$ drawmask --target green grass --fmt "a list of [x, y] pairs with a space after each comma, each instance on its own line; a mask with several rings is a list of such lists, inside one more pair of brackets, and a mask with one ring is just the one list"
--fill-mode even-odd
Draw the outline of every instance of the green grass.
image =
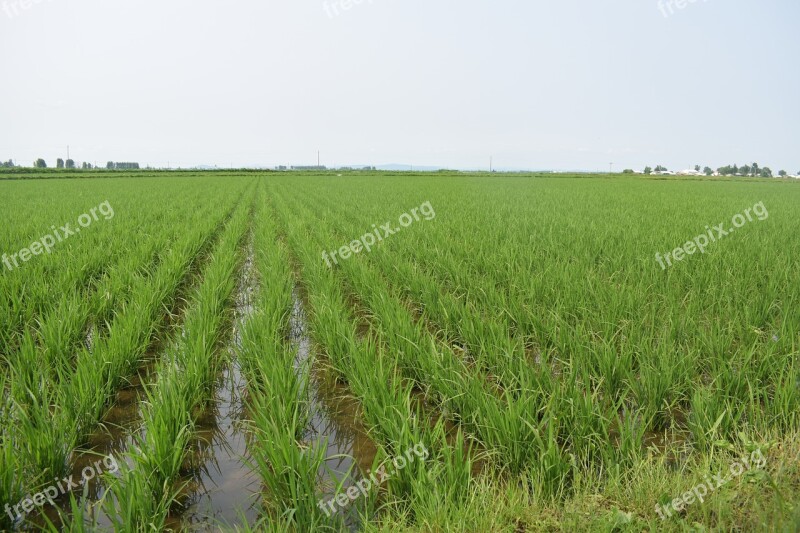
[[[317, 506], [324, 449], [304, 442], [311, 415], [311, 367], [325, 364], [358, 403], [358, 415], [378, 449], [376, 467], [422, 442], [431, 458], [400, 471], [356, 506], [365, 531], [521, 531], [794, 530], [800, 527], [798, 451], [800, 424], [800, 221], [798, 184], [779, 180], [672, 180], [504, 175], [332, 173], [198, 174], [122, 173], [120, 178], [17, 180], [0, 183], [11, 220], [0, 232], [2, 249], [12, 252], [108, 198], [117, 215], [15, 271], [0, 274], [0, 422], [0, 504], [14, 504], [45, 481], [69, 470], [72, 453], [96, 427], [117, 389], [135, 372], [180, 284], [191, 274], [197, 278], [179, 340], [165, 353], [143, 405], [144, 430], [119, 477], [107, 480], [116, 497], [112, 510], [118, 530], [163, 530], [167, 515], [180, 509], [180, 490], [197, 413], [213, 398], [215, 380], [228, 360], [216, 348], [231, 335], [230, 298], [241, 270], [245, 233], [252, 227], [258, 288], [236, 357], [247, 382], [249, 453], [263, 483], [261, 523], [241, 527], [283, 530], [342, 529], [341, 520], [323, 515]], [[769, 459], [764, 470], [742, 476], [663, 523], [654, 505], [674, 499], [756, 447]], [[761, 201], [770, 213], [665, 270], [656, 258]], [[321, 253], [336, 250], [428, 200], [437, 217], [419, 221], [329, 269]], [[301, 291], [317, 353], [304, 365], [296, 365], [296, 348], [287, 336], [296, 283]], [[235, 202], [240, 204], [202, 271], [191, 272], [191, 264]], [[92, 325], [99, 334], [92, 350], [82, 347], [82, 335]], [[81, 512], [69, 525], [80, 531]], [[55, 196], [66, 199], [48, 212]]]

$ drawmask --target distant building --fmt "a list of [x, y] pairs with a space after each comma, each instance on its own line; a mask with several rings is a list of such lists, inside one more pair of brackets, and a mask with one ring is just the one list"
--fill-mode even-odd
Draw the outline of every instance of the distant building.
[[327, 166], [293, 166], [292, 165], [291, 170], [304, 171], [322, 171], [327, 170]]

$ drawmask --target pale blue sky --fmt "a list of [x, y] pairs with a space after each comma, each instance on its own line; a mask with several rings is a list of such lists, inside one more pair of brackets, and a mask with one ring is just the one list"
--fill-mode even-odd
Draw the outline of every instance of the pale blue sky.
[[360, 3], [324, 0], [42, 0], [23, 7], [20, 0], [0, 0], [0, 156], [29, 162], [41, 155], [52, 165], [69, 144], [76, 161], [132, 160], [155, 165], [247, 165], [314, 164], [318, 148], [325, 165], [407, 163], [465, 168], [485, 168], [492, 153], [497, 167], [603, 170], [613, 161], [617, 169], [661, 163], [673, 168], [755, 161], [794, 173], [800, 170], [800, 68], [800, 4], [795, 0], [699, 0], [661, 11], [657, 0], [364, 0]]

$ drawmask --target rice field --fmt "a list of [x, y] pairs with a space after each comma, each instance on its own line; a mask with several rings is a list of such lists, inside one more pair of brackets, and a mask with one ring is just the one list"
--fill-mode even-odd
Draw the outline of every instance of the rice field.
[[800, 186], [781, 180], [690, 180], [616, 176], [345, 173], [140, 173], [83, 179], [0, 179], [0, 202], [7, 220], [0, 230], [0, 322], [0, 529], [14, 531], [571, 531], [800, 530]]

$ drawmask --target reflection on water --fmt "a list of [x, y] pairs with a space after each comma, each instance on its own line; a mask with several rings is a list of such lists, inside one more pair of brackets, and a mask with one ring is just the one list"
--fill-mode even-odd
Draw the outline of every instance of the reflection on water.
[[[252, 313], [257, 281], [255, 277], [253, 245], [251, 238], [236, 292], [234, 317], [228, 343], [220, 352], [219, 357], [227, 356], [215, 393], [214, 401], [197, 415], [195, 435], [190, 444], [184, 468], [185, 477], [178, 484], [186, 484], [181, 493], [180, 504], [169, 518], [168, 527], [177, 531], [215, 531], [241, 524], [243, 519], [253, 525], [261, 516], [262, 483], [258, 474], [249, 467], [248, 447], [252, 442], [246, 428], [247, 413], [246, 382], [235, 359], [236, 347], [241, 344], [241, 328]], [[321, 498], [331, 498], [337, 480], [346, 478], [345, 488], [357, 482], [372, 466], [377, 450], [361, 420], [358, 402], [335, 377], [322, 358], [314, 357], [315, 348], [308, 334], [308, 327], [300, 295], [296, 289], [291, 324], [291, 341], [297, 349], [297, 371], [311, 360], [310, 385], [311, 418], [302, 445], [326, 446], [328, 459], [319, 472]], [[141, 431], [141, 402], [146, 400], [145, 387], [155, 380], [159, 361], [170, 339], [184, 334], [180, 325], [187, 303], [179, 299], [166, 319], [167, 327], [148, 350], [138, 374], [119, 390], [96, 432], [89, 438], [85, 451], [77, 451], [72, 458], [74, 479], [80, 479], [82, 470], [103, 457], [112, 456], [121, 462]], [[86, 495], [87, 525], [93, 530], [111, 530], [111, 522], [98, 503], [106, 494], [103, 480], [95, 477], [78, 490]], [[38, 529], [46, 525], [45, 516], [59, 527], [59, 510], [66, 516], [70, 515], [68, 496], [57, 500], [58, 507], [47, 506], [38, 514], [28, 515], [24, 528]], [[97, 333], [92, 329], [86, 337], [90, 347]], [[352, 529], [355, 518], [348, 514], [347, 523]]]
[[[305, 443], [311, 446], [325, 446], [327, 459], [318, 472], [321, 483], [321, 499], [329, 499], [335, 495], [334, 490], [340, 480], [344, 480], [344, 489], [358, 482], [371, 468], [377, 453], [377, 449], [362, 421], [359, 404], [346, 387], [337, 381], [335, 373], [320, 357], [315, 357], [314, 345], [308, 334], [308, 326], [299, 289], [294, 290], [294, 307], [291, 319], [291, 339], [297, 349], [296, 369], [306, 368], [311, 359], [310, 386], [310, 403], [311, 417], [309, 426], [304, 437]], [[352, 527], [356, 519], [355, 513], [347, 515], [347, 523]]]
[[245, 428], [246, 412], [244, 393], [246, 389], [246, 381], [241, 374], [235, 354], [242, 342], [242, 328], [254, 311], [254, 300], [257, 287], [253, 233], [248, 236], [244, 263], [241, 268], [236, 290], [233, 326], [226, 349], [227, 357], [214, 401], [197, 417], [194, 436], [187, 456], [185, 486], [180, 499], [183, 505], [170, 519], [168, 525], [176, 530], [217, 531], [221, 525], [229, 527], [241, 522], [242, 516], [250, 523], [254, 523], [258, 517], [261, 483], [260, 476], [249, 467], [248, 436]]

